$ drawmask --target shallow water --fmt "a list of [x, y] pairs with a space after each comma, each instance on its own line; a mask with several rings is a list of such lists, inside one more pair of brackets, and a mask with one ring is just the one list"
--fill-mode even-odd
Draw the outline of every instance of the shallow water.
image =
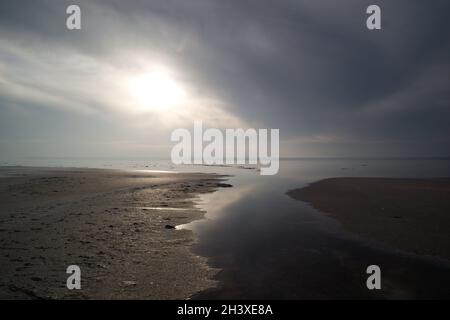
[[[330, 298], [346, 299], [351, 298], [369, 299], [374, 298], [402, 299], [415, 298], [450, 298], [450, 263], [444, 260], [407, 254], [347, 233], [337, 222], [304, 203], [292, 199], [285, 194], [288, 190], [300, 187], [322, 178], [344, 176], [413, 177], [450, 177], [450, 162], [446, 160], [334, 160], [312, 159], [308, 160], [288, 160], [280, 162], [280, 174], [273, 176], [260, 176], [256, 171], [224, 168], [221, 173], [236, 174], [229, 180], [234, 187], [201, 196], [199, 206], [207, 211], [206, 219], [178, 227], [194, 230], [198, 238], [198, 243], [194, 248], [195, 253], [208, 257], [211, 265], [223, 270], [218, 274], [219, 287], [199, 294], [193, 298], [293, 299]], [[374, 264], [380, 266], [382, 275], [382, 290], [368, 290], [366, 286], [366, 267]]]

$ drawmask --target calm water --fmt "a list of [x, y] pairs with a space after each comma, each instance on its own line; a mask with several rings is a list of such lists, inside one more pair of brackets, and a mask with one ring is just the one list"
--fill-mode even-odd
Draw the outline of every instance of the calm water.
[[[275, 176], [261, 176], [255, 171], [221, 168], [221, 172], [235, 174], [229, 181], [235, 187], [202, 196], [199, 205], [207, 211], [206, 218], [180, 227], [192, 229], [198, 237], [198, 243], [194, 249], [195, 253], [208, 257], [211, 265], [223, 269], [218, 275], [219, 287], [199, 294], [195, 298], [270, 298], [274, 299], [319, 298], [450, 298], [450, 264], [445, 261], [406, 254], [350, 235], [343, 230], [338, 223], [304, 203], [292, 199], [285, 194], [287, 190], [303, 186], [313, 181], [329, 177], [352, 176], [407, 177], [450, 177], [450, 160], [328, 160], [282, 160], [279, 174]], [[366, 267], [373, 264], [379, 265], [382, 273], [382, 290], [377, 292], [366, 289]]]

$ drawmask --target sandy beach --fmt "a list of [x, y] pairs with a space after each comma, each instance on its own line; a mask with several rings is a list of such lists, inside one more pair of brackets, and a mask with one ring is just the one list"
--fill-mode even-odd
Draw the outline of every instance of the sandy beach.
[[309, 203], [317, 209], [328, 214], [339, 221], [348, 230], [363, 237], [381, 242], [394, 248], [421, 255], [427, 255], [450, 259], [450, 178], [430, 179], [363, 178], [330, 178], [313, 183], [304, 188], [289, 191], [288, 195], [296, 199]]
[[[212, 278], [217, 271], [208, 267], [204, 258], [194, 255], [189, 249], [195, 240], [192, 231], [172, 229], [174, 226], [202, 218], [204, 213], [194, 206], [196, 196], [202, 193], [212, 192], [221, 187], [230, 186], [223, 183], [223, 177], [199, 173], [129, 172], [113, 170], [85, 169], [51, 169], [2, 167], [0, 172], [0, 299], [48, 299], [53, 298], [102, 299], [185, 299], [197, 292], [216, 285]], [[66, 285], [66, 268], [70, 265], [77, 265], [81, 267], [82, 290], [67, 290]]]

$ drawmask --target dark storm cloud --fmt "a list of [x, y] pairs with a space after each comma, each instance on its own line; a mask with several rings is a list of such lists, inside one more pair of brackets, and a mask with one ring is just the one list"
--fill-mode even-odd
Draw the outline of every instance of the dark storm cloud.
[[[363, 0], [327, 1], [213, 1], [209, 0], [157, 1], [113, 1], [3, 1], [0, 5], [0, 36], [21, 42], [24, 47], [45, 46], [77, 51], [116, 65], [123, 63], [122, 49], [153, 52], [167, 58], [180, 69], [199, 90], [226, 101], [230, 111], [248, 123], [281, 129], [281, 137], [289, 142], [289, 154], [300, 154], [295, 148], [311, 148], [316, 155], [410, 155], [443, 154], [450, 148], [450, 127], [446, 122], [450, 115], [450, 29], [447, 25], [448, 1], [367, 1]], [[60, 26], [65, 24], [65, 7], [78, 2], [82, 8], [83, 30], [73, 34]], [[378, 4], [382, 9], [382, 31], [368, 31], [365, 25], [366, 9], [369, 4]]]

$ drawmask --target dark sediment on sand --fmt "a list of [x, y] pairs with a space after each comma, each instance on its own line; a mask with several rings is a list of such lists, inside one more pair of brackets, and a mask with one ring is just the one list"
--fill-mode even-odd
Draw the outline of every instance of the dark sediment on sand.
[[316, 182], [304, 188], [289, 191], [288, 195], [296, 199], [309, 203], [317, 209], [330, 215], [342, 223], [344, 227], [350, 231], [367, 238], [376, 240], [405, 251], [423, 255], [437, 256], [450, 260], [450, 178], [428, 179], [367, 178], [332, 178]]
[[[222, 179], [217, 175], [131, 172], [90, 169], [47, 169], [1, 168], [0, 189], [0, 299], [74, 298], [100, 299], [185, 299], [197, 292], [216, 285], [212, 278], [217, 271], [206, 266], [206, 259], [193, 254], [190, 249], [195, 240], [192, 232], [188, 230], [174, 230], [173, 226], [186, 223], [203, 217], [203, 212], [194, 206], [195, 197], [201, 193], [212, 192], [221, 186]], [[69, 265], [78, 265], [81, 269], [81, 280], [82, 290], [68, 290], [66, 286], [67, 277], [66, 270]]]

